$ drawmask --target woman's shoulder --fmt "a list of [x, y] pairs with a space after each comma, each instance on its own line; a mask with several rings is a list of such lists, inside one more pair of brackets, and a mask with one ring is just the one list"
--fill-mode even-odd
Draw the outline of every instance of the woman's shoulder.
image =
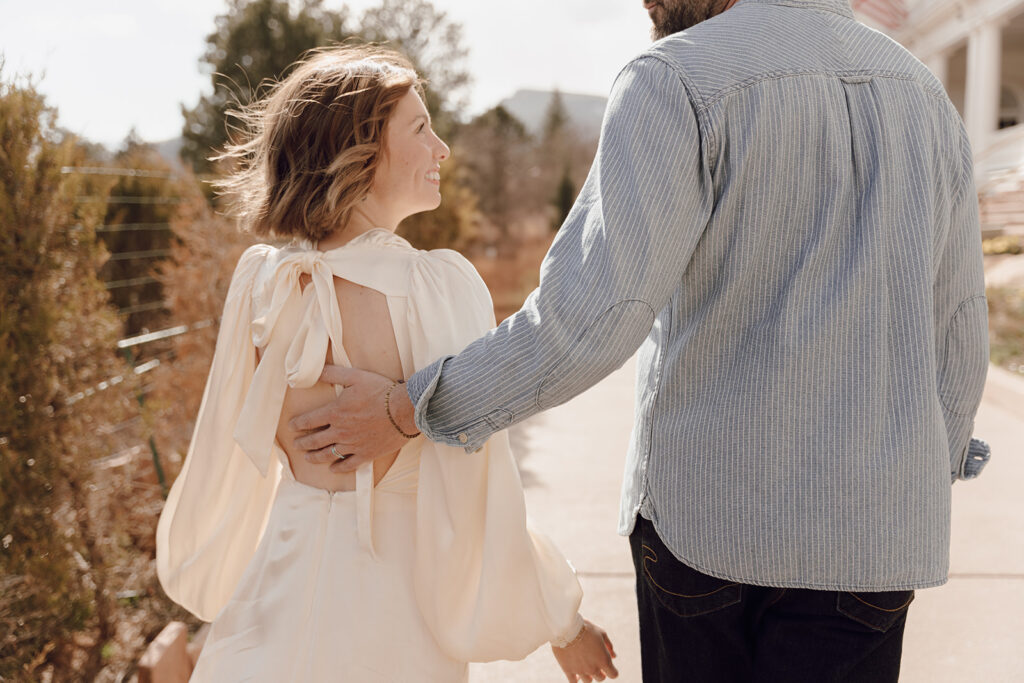
[[464, 269], [471, 269], [476, 271], [470, 260], [461, 253], [453, 249], [447, 248], [437, 248], [429, 250], [420, 250], [422, 257], [450, 267]]
[[256, 267], [263, 264], [268, 258], [268, 257], [279, 249], [272, 245], [264, 243], [257, 243], [248, 247], [241, 255], [236, 266], [236, 270], [240, 269]]
[[476, 268], [468, 258], [456, 250], [445, 248], [428, 250], [420, 250], [416, 271], [420, 278], [446, 283], [450, 286], [458, 288], [467, 287], [472, 291], [488, 291], [485, 284]]
[[468, 329], [478, 332], [494, 327], [494, 308], [489, 289], [471, 262], [459, 252], [449, 249], [437, 249], [421, 252], [420, 263], [410, 278], [410, 291], [412, 296], [444, 303], [453, 314], [473, 321]]
[[387, 278], [391, 286], [406, 290], [413, 296], [420, 288], [432, 289], [439, 286], [446, 288], [464, 288], [468, 286], [475, 290], [486, 287], [472, 263], [462, 254], [452, 249], [444, 248], [426, 250], [417, 248], [404, 238], [386, 230], [378, 229], [365, 233], [338, 250], [334, 258], [340, 262], [347, 262], [349, 272], [358, 272], [366, 269], [374, 275], [374, 279]]
[[457, 250], [449, 248], [436, 248], [428, 250], [419, 250], [421, 264], [425, 267], [431, 267], [459, 275], [472, 277], [475, 281], [480, 279], [479, 273], [469, 258]]
[[276, 248], [269, 244], [257, 243], [246, 248], [237, 261], [231, 277], [228, 293], [229, 298], [240, 295], [244, 292], [249, 291], [256, 281], [261, 270], [266, 264]]

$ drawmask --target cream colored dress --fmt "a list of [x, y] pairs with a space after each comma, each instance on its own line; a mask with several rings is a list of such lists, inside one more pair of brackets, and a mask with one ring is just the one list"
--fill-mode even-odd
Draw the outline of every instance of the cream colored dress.
[[[356, 491], [332, 493], [296, 482], [275, 437], [286, 386], [307, 387], [317, 382], [330, 342], [334, 363], [347, 364], [333, 282], [335, 275], [385, 294], [405, 376], [446, 354], [455, 353], [494, 325], [488, 290], [471, 265], [453, 250], [419, 251], [388, 231], [377, 229], [323, 253], [304, 243], [280, 249], [258, 244], [242, 255], [230, 286], [210, 374], [187, 459], [169, 494], [157, 531], [158, 574], [166, 594], [212, 626], [192, 681], [465, 681], [466, 662], [521, 658], [546, 642], [572, 638], [582, 623], [577, 612], [582, 593], [573, 569], [550, 541], [528, 530], [522, 488], [505, 432], [499, 432], [475, 455], [417, 437], [407, 445], [375, 488], [371, 464], [358, 469]], [[302, 291], [300, 275], [310, 273], [312, 284]]]

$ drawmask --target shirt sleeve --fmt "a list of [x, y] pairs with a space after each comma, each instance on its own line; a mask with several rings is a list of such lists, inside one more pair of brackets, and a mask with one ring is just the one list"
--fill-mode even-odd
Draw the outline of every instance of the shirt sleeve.
[[973, 179], [973, 158], [964, 126], [957, 115], [955, 122], [959, 129], [961, 170], [957, 195], [952, 205], [948, 234], [940, 252], [934, 290], [935, 300], [937, 389], [947, 433], [952, 481], [965, 478], [969, 443], [973, 428], [975, 415], [980, 405], [988, 366], [988, 326], [977, 195]]
[[623, 364], [637, 350], [678, 285], [714, 206], [707, 145], [681, 73], [655, 56], [645, 55], [631, 62], [618, 76], [611, 92], [595, 160], [580, 195], [541, 265], [540, 286], [531, 294], [521, 310], [458, 354], [440, 359], [411, 377], [408, 388], [418, 428], [431, 439], [473, 451], [481, 447], [491, 433], [577, 396]]

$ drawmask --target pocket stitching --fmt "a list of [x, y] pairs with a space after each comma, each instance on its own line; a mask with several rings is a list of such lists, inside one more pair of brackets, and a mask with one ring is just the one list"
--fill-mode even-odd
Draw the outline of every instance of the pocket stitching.
[[[886, 633], [902, 618], [906, 618], [906, 611], [916, 595], [912, 590], [910, 598], [900, 607], [893, 609], [876, 606], [864, 600], [851, 591], [838, 591], [837, 594], [836, 610], [847, 618], [875, 632]], [[871, 619], [869, 614], [858, 614], [854, 605], [844, 606], [843, 601], [844, 596], [850, 596], [860, 603], [866, 606], [878, 616], [885, 619], [885, 623], [877, 623]], [[882, 617], [883, 613], [893, 615], [892, 617]], [[896, 614], [902, 611], [905, 613], [901, 617]]]
[[654, 579], [647, 565], [648, 560], [658, 563], [657, 553], [646, 544], [642, 544], [642, 547], [650, 552], [651, 556], [646, 556], [643, 558], [644, 566], [644, 571], [649, 581], [660, 590], [667, 594], [684, 598], [699, 598], [709, 596], [731, 587], [739, 585], [738, 583], [728, 583], [713, 591], [704, 594], [692, 595], [688, 595], [671, 591], [664, 588]]
[[889, 609], [878, 606], [868, 602], [861, 598], [855, 593], [847, 590], [848, 594], [863, 604], [880, 611], [892, 613], [900, 611], [908, 607], [914, 599], [914, 595], [912, 592], [909, 599], [900, 607]]

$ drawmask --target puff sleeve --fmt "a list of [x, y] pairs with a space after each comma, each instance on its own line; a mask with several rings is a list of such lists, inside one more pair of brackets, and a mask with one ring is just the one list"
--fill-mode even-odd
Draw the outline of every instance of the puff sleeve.
[[259, 542], [280, 476], [280, 464], [275, 460], [266, 476], [262, 475], [252, 461], [237, 445], [232, 435], [256, 368], [256, 351], [252, 341], [252, 293], [255, 279], [271, 247], [256, 244], [243, 254], [233, 275], [222, 316], [213, 360], [186, 461], [171, 489], [157, 526], [157, 569], [160, 582], [168, 596], [201, 619], [211, 621], [228, 600]]
[[[467, 661], [520, 659], [548, 641], [558, 641], [575, 636], [582, 623], [577, 611], [583, 594], [573, 568], [548, 539], [528, 529], [523, 489], [505, 430], [496, 432], [477, 453], [467, 454], [463, 449], [427, 441], [422, 448], [417, 506], [416, 594], [421, 612], [442, 648], [451, 657]], [[413, 333], [414, 365], [423, 368], [440, 356], [456, 352], [494, 326], [494, 314], [488, 290], [471, 264], [455, 252], [439, 250], [425, 253], [412, 271], [409, 288], [408, 327]]]

